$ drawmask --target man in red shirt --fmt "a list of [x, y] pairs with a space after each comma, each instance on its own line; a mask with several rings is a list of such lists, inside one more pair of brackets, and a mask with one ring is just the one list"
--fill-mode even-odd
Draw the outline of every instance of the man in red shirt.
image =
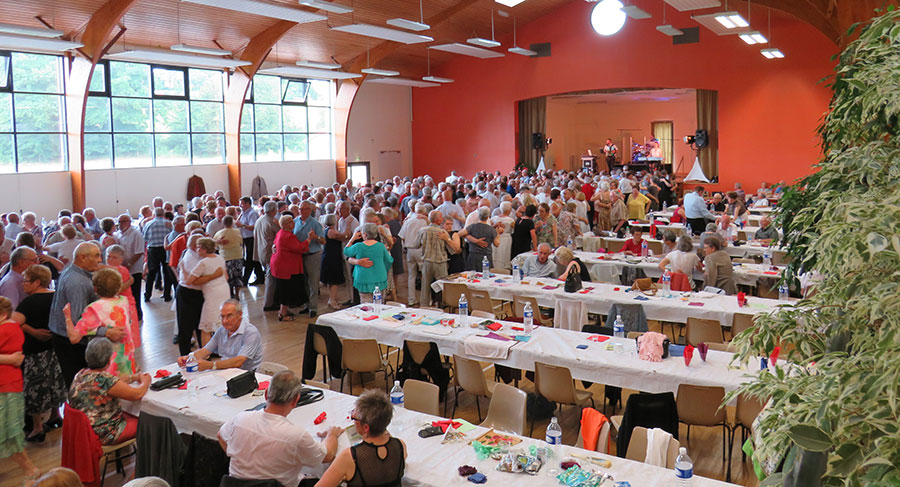
[[632, 230], [632, 239], [625, 242], [621, 250], [621, 251], [627, 255], [632, 255], [641, 256], [641, 248], [643, 240], [642, 231], [636, 228]]

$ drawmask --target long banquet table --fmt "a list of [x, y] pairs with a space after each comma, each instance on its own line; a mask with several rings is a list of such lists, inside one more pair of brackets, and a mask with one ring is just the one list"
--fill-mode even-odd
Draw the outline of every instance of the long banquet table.
[[[514, 481], [516, 485], [531, 487], [557, 484], [556, 480], [549, 477], [546, 465], [537, 476], [498, 472], [495, 468], [497, 462], [490, 459], [478, 460], [472, 447], [466, 442], [441, 444], [442, 436], [423, 439], [417, 435], [418, 430], [432, 421], [440, 418], [397, 407], [389, 429], [391, 434], [406, 441], [408, 454], [403, 486], [443, 487], [453, 484], [461, 486], [470, 484], [457, 474], [457, 467], [466, 464], [474, 466], [488, 478], [485, 485], [502, 486]], [[190, 399], [186, 390], [149, 391], [141, 402], [128, 404], [126, 408], [133, 413], [144, 411], [151, 414], [170, 418], [181, 433], [197, 432], [214, 439], [220, 426], [240, 412], [254, 407], [265, 401], [262, 396], [246, 395], [236, 399], [223, 396], [227, 379], [243, 371], [235, 370], [201, 372], [200, 379], [205, 386], [196, 399]], [[327, 390], [322, 401], [296, 408], [288, 417], [289, 421], [307, 428], [310, 432], [323, 431], [332, 426], [347, 427], [351, 424], [349, 414], [357, 397]], [[601, 471], [610, 473], [617, 481], [630, 481], [632, 485], [663, 485], [674, 481], [674, 474], [672, 470], [563, 445], [560, 449], [561, 456], [576, 454], [602, 458], [611, 461], [611, 467]], [[701, 487], [722, 487], [735, 485], [716, 480], [695, 476], [692, 484]], [[476, 425], [467, 435], [467, 440], [475, 439], [488, 429]], [[544, 442], [524, 437], [523, 442], [513, 448], [524, 448]], [[303, 470], [306, 475], [320, 476], [326, 466]], [[312, 421], [324, 410], [327, 414], [326, 420], [318, 426]], [[339, 450], [350, 445], [347, 435], [340, 435]], [[257, 374], [259, 381], [269, 380], [267, 376]], [[173, 364], [166, 368], [177, 372], [177, 365]]]
[[[755, 241], [752, 241], [738, 246], [730, 244], [723, 249], [733, 258], [756, 257], [762, 257], [768, 248], [771, 252], [784, 250], [777, 246], [767, 246]], [[623, 243], [629, 239], [605, 236], [598, 236], [590, 233], [576, 237], [574, 242], [578, 248], [591, 251], [602, 248], [606, 248], [608, 242]], [[641, 237], [649, 242], [657, 242], [661, 244], [662, 240], [649, 238], [646, 234]], [[699, 250], [699, 241], [694, 240], [694, 248]]]

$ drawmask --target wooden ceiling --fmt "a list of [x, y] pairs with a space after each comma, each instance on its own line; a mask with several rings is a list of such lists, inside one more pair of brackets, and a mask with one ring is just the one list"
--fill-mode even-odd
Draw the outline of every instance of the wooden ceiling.
[[[364, 64], [367, 50], [373, 49], [373, 65], [385, 69], [395, 69], [410, 77], [422, 76], [426, 70], [426, 47], [422, 44], [408, 46], [330, 30], [329, 27], [354, 23], [385, 25], [385, 20], [398, 17], [419, 20], [419, 0], [337, 0], [355, 8], [353, 14], [328, 14], [328, 21], [302, 24], [292, 28], [269, 55], [268, 60], [291, 64], [296, 60], [335, 61], [346, 65], [355, 60], [357, 65]], [[167, 47], [177, 43], [214, 47], [214, 40], [227, 50], [239, 51], [253, 37], [274, 24], [274, 19], [173, 0], [138, 0], [122, 19], [127, 31], [111, 51], [137, 46]], [[462, 42], [473, 36], [491, 37], [491, 11], [503, 10], [512, 14], [507, 19], [494, 13], [495, 37], [511, 36], [514, 15], [519, 25], [529, 23], [574, 0], [527, 0], [515, 7], [508, 8], [491, 0], [423, 0], [425, 20], [440, 19], [427, 34], [435, 38], [435, 43]], [[812, 24], [838, 45], [846, 42], [844, 35], [851, 24], [869, 18], [874, 7], [881, 7], [885, 0], [754, 0], [753, 4], [768, 6]], [[77, 39], [87, 21], [107, 0], [6, 0], [0, 3], [0, 19], [8, 23], [38, 26], [37, 15], [55, 28], [71, 33]], [[454, 54], [431, 51], [432, 69], [453, 58]], [[747, 6], [739, 0], [732, 0], [729, 7]], [[270, 0], [274, 2], [297, 7], [297, 2]], [[632, 0], [638, 6], [651, 0]]]

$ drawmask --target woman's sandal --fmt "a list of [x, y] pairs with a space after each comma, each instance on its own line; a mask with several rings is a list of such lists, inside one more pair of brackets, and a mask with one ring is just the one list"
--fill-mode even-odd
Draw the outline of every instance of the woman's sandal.
[[282, 322], [285, 321], [294, 321], [294, 315], [290, 313], [282, 314], [278, 313], [278, 321]]

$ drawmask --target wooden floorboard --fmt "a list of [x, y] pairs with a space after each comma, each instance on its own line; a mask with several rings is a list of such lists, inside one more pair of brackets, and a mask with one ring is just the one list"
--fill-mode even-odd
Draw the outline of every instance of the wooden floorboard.
[[[306, 326], [311, 320], [303, 313], [295, 322], [278, 322], [276, 312], [262, 312], [263, 286], [247, 288], [241, 292], [241, 300], [252, 323], [258, 327], [263, 337], [265, 360], [285, 365], [300, 374]], [[136, 351], [137, 361], [142, 370], [153, 372], [158, 368], [174, 362], [178, 355], [177, 346], [172, 344], [174, 317], [171, 303], [164, 303], [156, 290], [151, 303], [143, 303], [145, 319], [142, 331], [143, 346]], [[686, 440], [686, 427], [682, 426], [679, 435], [693, 460], [695, 474], [721, 480], [725, 479], [726, 466], [722, 458], [722, 428], [692, 427], [690, 442]], [[29, 443], [26, 450], [34, 462], [43, 472], [60, 464], [61, 429], [47, 434], [47, 440], [41, 444]], [[579, 408], [565, 405], [558, 414], [563, 431], [563, 443], [571, 445], [576, 441], [580, 418]], [[732, 477], [734, 483], [753, 486], [758, 484], [749, 461], [741, 464], [740, 445], [735, 444]], [[2, 459], [0, 463], [0, 487], [18, 487], [22, 485], [22, 478], [16, 464], [11, 459]], [[474, 396], [462, 392], [456, 416], [474, 422], [478, 420]], [[107, 476], [105, 487], [119, 487], [126, 480], [120, 475], [113, 473]], [[591, 387], [598, 409], [602, 409], [603, 385], [596, 384]], [[534, 437], [542, 438], [549, 421], [545, 420], [535, 423]], [[406, 275], [400, 275], [400, 295], [397, 301], [406, 302]], [[319, 313], [330, 311], [326, 303], [327, 293], [320, 294]], [[365, 387], [383, 387], [384, 381], [380, 374]], [[519, 384], [524, 391], [533, 392], [533, 383], [523, 379]], [[489, 402], [481, 398], [481, 414], [486, 414]], [[343, 285], [339, 296], [344, 301], [348, 300]], [[493, 380], [493, 369], [489, 367], [485, 373]], [[128, 464], [126, 476], [132, 475], [133, 466]], [[447, 410], [452, 410], [453, 393], [447, 396], [451, 403]], [[660, 331], [657, 323], [651, 323], [651, 328]], [[358, 395], [362, 389], [357, 385], [353, 391]], [[337, 390], [339, 381], [335, 380], [331, 386]], [[638, 479], [630, 479], [633, 485], [639, 485]], [[625, 390], [623, 400], [633, 391]], [[733, 416], [733, 408], [729, 408], [729, 417]], [[321, 379], [321, 368], [316, 378]]]

